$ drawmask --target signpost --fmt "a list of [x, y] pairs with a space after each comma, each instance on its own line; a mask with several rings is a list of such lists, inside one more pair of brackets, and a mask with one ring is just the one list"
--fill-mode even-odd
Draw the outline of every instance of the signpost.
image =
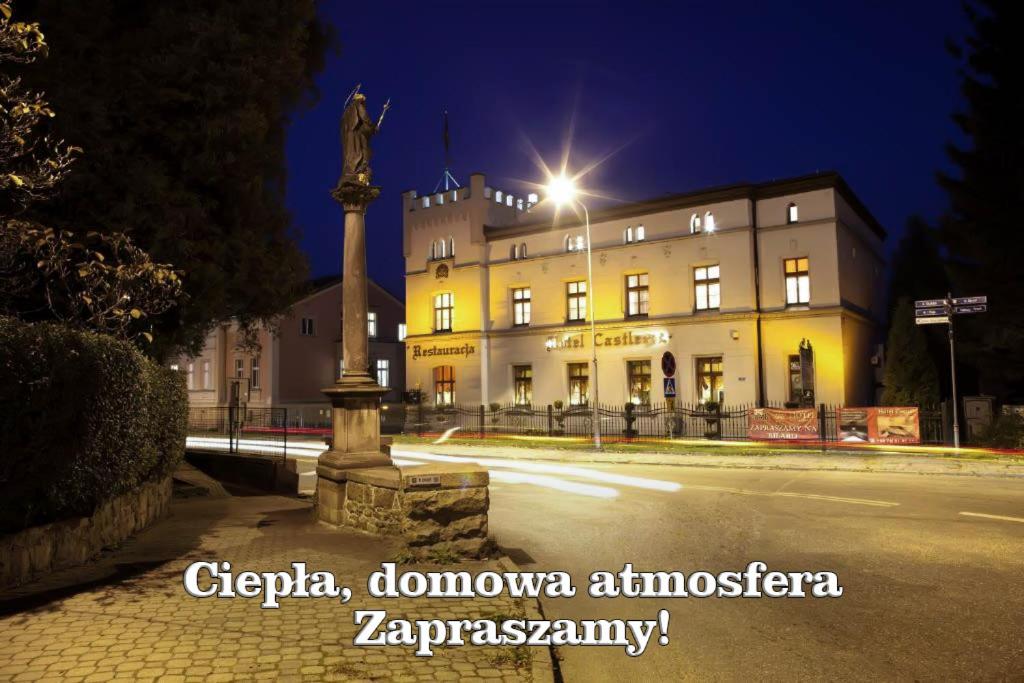
[[664, 396], [669, 399], [676, 397], [676, 389], [675, 378], [670, 377], [666, 377], [663, 381]]
[[947, 324], [950, 349], [952, 398], [953, 404], [953, 427], [954, 447], [959, 448], [960, 442], [958, 416], [953, 317], [957, 315], [981, 313], [987, 312], [987, 296], [952, 297], [951, 293], [947, 293], [947, 297], [943, 299], [915, 300], [915, 321], [916, 325], [941, 324]]

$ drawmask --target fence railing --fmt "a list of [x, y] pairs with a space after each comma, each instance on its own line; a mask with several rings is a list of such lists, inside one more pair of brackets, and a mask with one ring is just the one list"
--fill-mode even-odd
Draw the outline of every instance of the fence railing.
[[190, 407], [189, 412], [187, 446], [196, 449], [225, 451], [231, 453], [244, 453], [279, 456], [283, 459], [287, 459], [288, 431], [287, 408], [253, 408], [233, 407]]
[[[433, 406], [420, 404], [406, 406], [404, 432], [419, 435], [443, 433], [456, 428], [459, 435], [482, 438], [506, 435], [560, 437], [588, 437], [593, 435], [593, 419], [599, 419], [602, 437], [610, 440], [679, 439], [750, 440], [750, 417], [755, 407], [751, 405], [728, 406], [677, 404], [671, 408], [666, 404], [616, 406], [605, 404], [598, 406], [541, 406], [508, 404]], [[948, 442], [948, 428], [943, 426], [947, 420], [941, 407], [919, 408], [919, 427], [922, 444], [942, 444]], [[815, 409], [817, 413], [817, 442], [840, 442], [837, 405], [819, 404]], [[773, 409], [784, 405], [771, 405]]]

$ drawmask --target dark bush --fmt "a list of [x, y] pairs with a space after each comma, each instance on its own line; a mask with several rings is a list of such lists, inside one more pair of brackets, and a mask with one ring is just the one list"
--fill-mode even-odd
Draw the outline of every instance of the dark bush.
[[100, 503], [170, 472], [183, 456], [187, 418], [187, 397], [182, 377], [177, 372], [154, 365], [130, 344], [104, 335], [73, 330], [54, 323], [28, 324], [9, 318], [0, 318], [0, 500], [0, 534], [65, 518], [91, 514]]

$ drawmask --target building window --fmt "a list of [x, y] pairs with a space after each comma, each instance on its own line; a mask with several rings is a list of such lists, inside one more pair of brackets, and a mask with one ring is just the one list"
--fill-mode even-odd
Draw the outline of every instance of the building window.
[[648, 316], [649, 289], [648, 291], [648, 273], [635, 274], [627, 275], [626, 279], [627, 299], [627, 316]]
[[531, 316], [531, 288], [517, 288], [512, 290], [513, 308], [513, 326], [525, 326], [530, 324]]
[[514, 401], [515, 405], [530, 405], [532, 402], [532, 366], [528, 365], [513, 365], [514, 391]]
[[434, 295], [434, 332], [450, 332], [452, 329], [453, 305], [453, 293], [443, 293]]
[[801, 362], [798, 354], [788, 356], [788, 367], [787, 371], [788, 377], [788, 384], [789, 400], [792, 402], [799, 402], [802, 398], [803, 394]]
[[314, 318], [302, 318], [301, 321], [300, 334], [304, 336], [314, 336]]
[[705, 215], [704, 220], [704, 230], [707, 232], [713, 232], [716, 228], [715, 218], [709, 210]]
[[522, 243], [519, 248], [519, 258], [524, 260], [527, 256], [527, 248], [525, 243]]
[[635, 233], [635, 237], [636, 241], [644, 241], [645, 237], [645, 227], [642, 223], [636, 227]]
[[368, 311], [367, 315], [368, 335], [371, 338], [377, 338], [377, 313], [373, 311]]
[[809, 258], [803, 258], [784, 259], [786, 294], [786, 305], [792, 305], [809, 304]]
[[235, 358], [235, 378], [244, 378], [244, 361], [240, 358]]
[[632, 243], [634, 240], [634, 231], [632, 226], [627, 226], [627, 227], [624, 233], [624, 243]]
[[195, 387], [195, 366], [193, 362], [189, 362], [187, 366], [187, 388], [192, 391]]
[[454, 238], [450, 236], [448, 239], [448, 257], [454, 257], [455, 253]]
[[690, 224], [690, 228], [691, 234], [698, 233], [702, 231], [702, 227], [701, 218], [698, 213], [691, 214]]
[[376, 376], [377, 382], [379, 386], [386, 388], [390, 387], [390, 361], [387, 359], [379, 359], [375, 361]]
[[435, 405], [442, 406], [449, 406], [454, 404], [454, 388], [455, 384], [454, 375], [454, 368], [451, 366], [440, 366], [434, 368], [434, 389]]
[[259, 356], [254, 356], [251, 360], [251, 389], [261, 389], [260, 359]]
[[572, 406], [580, 406], [587, 405], [589, 398], [589, 363], [569, 363], [568, 368], [569, 398], [569, 404]]
[[202, 364], [202, 388], [207, 390], [212, 388], [211, 365], [209, 360], [204, 360]]
[[513, 244], [510, 248], [510, 260], [516, 260], [518, 257], [518, 250], [517, 245]]
[[567, 235], [565, 239], [565, 245], [566, 251], [571, 252], [582, 251], [585, 247], [584, 239], [582, 235], [573, 236]]
[[586, 319], [587, 303], [587, 282], [581, 281], [567, 282], [567, 320], [571, 322], [576, 321], [582, 321]]
[[651, 375], [651, 364], [649, 360], [637, 360], [635, 361], [627, 361], [627, 383], [629, 394], [629, 401], [636, 405], [650, 405]]
[[438, 259], [442, 259], [446, 258], [447, 246], [447, 241], [442, 239], [438, 244], [438, 247], [436, 252], [436, 256]]
[[723, 365], [721, 356], [696, 358], [697, 399], [699, 403], [715, 402], [721, 404], [724, 399], [724, 388], [722, 370]]
[[697, 311], [706, 310], [715, 310], [720, 308], [720, 281], [719, 277], [720, 269], [719, 265], [696, 267], [694, 271], [695, 307]]
[[787, 223], [792, 224], [798, 222], [798, 209], [796, 203], [790, 203], [787, 208]]
[[397, 338], [400, 343], [405, 340], [407, 336], [407, 323], [399, 323], [398, 325]]

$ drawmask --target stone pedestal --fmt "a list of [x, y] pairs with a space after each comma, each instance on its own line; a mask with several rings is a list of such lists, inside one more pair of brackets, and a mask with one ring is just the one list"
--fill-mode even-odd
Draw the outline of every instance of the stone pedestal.
[[465, 557], [479, 557], [488, 550], [489, 474], [482, 467], [470, 464], [446, 464], [416, 466], [365, 468], [349, 471], [343, 490], [344, 497], [341, 522], [346, 526], [379, 535], [402, 536], [412, 554], [427, 556], [432, 549]]

